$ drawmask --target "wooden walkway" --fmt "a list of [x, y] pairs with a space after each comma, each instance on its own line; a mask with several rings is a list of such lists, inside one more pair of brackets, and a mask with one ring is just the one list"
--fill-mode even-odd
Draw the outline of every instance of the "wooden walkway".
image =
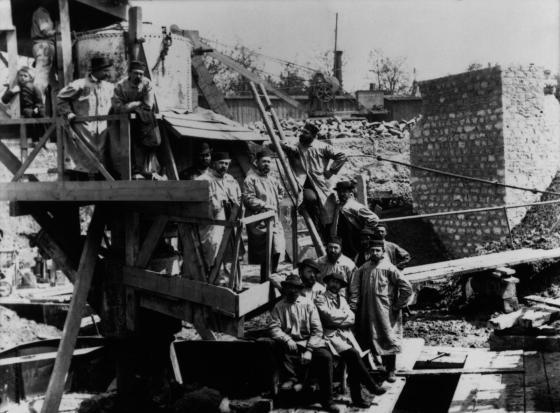
[[416, 284], [440, 280], [456, 276], [489, 270], [504, 266], [511, 266], [543, 260], [554, 259], [560, 259], [560, 248], [557, 248], [548, 250], [523, 248], [523, 249], [513, 250], [479, 256], [465, 258], [435, 263], [405, 268], [403, 272], [411, 283]]
[[560, 412], [560, 353], [545, 353], [517, 350], [513, 351], [493, 352], [481, 349], [469, 351], [464, 367], [465, 370], [487, 369], [504, 369], [503, 373], [489, 374], [462, 374], [457, 386], [449, 409], [450, 413], [477, 412]]

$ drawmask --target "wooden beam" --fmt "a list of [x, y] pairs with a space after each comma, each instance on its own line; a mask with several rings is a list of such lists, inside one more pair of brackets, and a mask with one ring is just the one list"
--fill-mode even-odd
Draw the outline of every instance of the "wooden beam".
[[[225, 228], [220, 245], [209, 276], [209, 284], [215, 284], [218, 279], [218, 277], [223, 259], [226, 253], [228, 245], [231, 241], [231, 237], [233, 228], [229, 226]], [[240, 206], [234, 205], [231, 211], [231, 215], [229, 221], [233, 222], [237, 220], [240, 209]]]
[[244, 291], [238, 294], [238, 316], [244, 316], [270, 303], [273, 303], [281, 297], [281, 293], [271, 285], [270, 281], [266, 281], [265, 283], [255, 285]]
[[[133, 201], [140, 202], [144, 201], [205, 202], [209, 201], [209, 186], [207, 182], [199, 181], [87, 181], [80, 182], [72, 181], [70, 182], [52, 182], [0, 183], [0, 201], [88, 201], [92, 202], [115, 201]], [[0, 142], [0, 159], [3, 156]]]
[[131, 145], [130, 124], [129, 120], [127, 116], [122, 116], [119, 122], [119, 149], [118, 153], [120, 169], [120, 176], [121, 180], [130, 180], [132, 176], [131, 169]]
[[276, 215], [275, 211], [268, 211], [260, 213], [257, 214], [244, 217], [239, 220], [242, 224], [246, 225], [254, 223], [263, 220], [272, 218]]
[[[0, 141], [0, 161], [13, 175], [17, 172], [22, 165], [20, 161], [10, 150], [5, 144]], [[35, 176], [31, 175], [29, 178], [30, 181], [39, 181]], [[2, 191], [0, 191], [0, 196], [2, 195]]]
[[272, 251], [274, 224], [274, 219], [269, 219], [266, 224], [266, 236], [265, 249], [266, 247], [265, 256], [265, 270], [263, 274], [261, 274], [261, 283], [268, 281], [270, 277], [272, 269]]
[[69, 7], [69, 0], [58, 0], [61, 41], [62, 59], [62, 73], [63, 77], [62, 80], [64, 85], [69, 84], [73, 79], [72, 47]]
[[[118, 5], [110, 6], [111, 2], [101, 2], [98, 0], [74, 0], [80, 3], [84, 4], [101, 11], [126, 21], [127, 18], [126, 5]], [[116, 1], [114, 4], [118, 4]]]
[[139, 251], [136, 259], [135, 266], [143, 268], [146, 267], [152, 255], [160, 240], [163, 233], [168, 222], [167, 217], [163, 216], [158, 216], [153, 222]]
[[66, 276], [72, 283], [75, 283], [77, 275], [76, 274], [76, 265], [52, 237], [45, 230], [41, 230], [35, 239], [37, 246], [53, 260], [57, 266]]
[[102, 211], [96, 208], [93, 215], [80, 261], [74, 291], [65, 323], [55, 364], [50, 379], [41, 413], [50, 413], [58, 411], [73, 353], [83, 313], [93, 277], [105, 224], [105, 217]]
[[186, 277], [192, 279], [204, 282], [207, 282], [208, 266], [204, 261], [204, 257], [200, 253], [197, 246], [194, 241], [192, 232], [197, 230], [190, 225], [181, 223], [178, 226], [178, 231], [181, 242], [183, 261], [183, 272]]
[[237, 307], [237, 294], [227, 288], [211, 285], [207, 283], [180, 277], [173, 277], [134, 267], [125, 267], [123, 270], [123, 284], [137, 289], [144, 290], [169, 297], [179, 298], [190, 302], [199, 304], [210, 307], [213, 310], [230, 317], [236, 317]]
[[474, 369], [456, 368], [448, 368], [446, 369], [428, 369], [406, 370], [396, 371], [396, 376], [420, 376], [427, 375], [431, 376], [448, 375], [477, 374], [476, 375], [483, 374], [481, 375], [492, 374], [515, 374], [524, 373], [524, 368], [478, 368]]
[[169, 135], [167, 132], [166, 127], [162, 122], [158, 122], [158, 128], [155, 129], [161, 132], [161, 142], [160, 151], [167, 170], [168, 178], [172, 180], [179, 180], [179, 176], [174, 155], [172, 151], [171, 144], [169, 139]]
[[128, 8], [128, 30], [129, 52], [129, 57], [130, 61], [139, 59], [140, 47], [140, 43], [142, 40], [142, 8], [137, 6]]
[[[57, 352], [47, 352], [31, 355], [27, 355], [16, 357], [11, 357], [0, 359], [0, 367], [9, 366], [16, 364], [21, 364], [25, 363], [56, 359]], [[96, 346], [94, 347], [90, 347], [78, 349], [74, 350], [72, 356], [78, 356], [85, 355], [89, 354], [93, 352], [105, 348], [102, 346]]]
[[18, 181], [24, 174], [27, 169], [31, 164], [52, 134], [56, 127], [56, 124], [51, 124], [48, 128], [35, 147], [12, 178], [12, 182]]
[[[18, 59], [19, 60], [17, 45], [17, 38], [16, 29], [5, 32], [5, 36], [7, 45], [8, 59], [8, 85], [14, 85], [17, 79], [17, 71], [19, 67]], [[20, 97], [18, 93], [10, 103], [10, 114], [12, 118], [19, 118], [21, 114], [20, 113]]]

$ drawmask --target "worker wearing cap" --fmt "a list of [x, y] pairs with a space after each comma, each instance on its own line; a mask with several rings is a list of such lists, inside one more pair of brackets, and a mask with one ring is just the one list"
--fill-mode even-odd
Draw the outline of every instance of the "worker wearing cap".
[[330, 230], [331, 234], [341, 237], [342, 241], [342, 251], [346, 256], [353, 257], [360, 251], [359, 240], [360, 231], [366, 227], [375, 227], [379, 220], [378, 216], [365, 205], [357, 201], [354, 196], [355, 183], [349, 181], [341, 181], [336, 184], [335, 189], [337, 193], [338, 201], [333, 220]]
[[302, 379], [308, 366], [314, 370], [319, 381], [320, 389], [320, 402], [325, 409], [330, 412], [336, 412], [340, 411], [332, 404], [332, 357], [323, 338], [323, 330], [317, 309], [312, 301], [301, 296], [305, 285], [298, 275], [291, 274], [281, 283], [283, 298], [276, 304], [271, 313], [270, 335], [275, 342], [281, 370], [282, 391], [300, 390], [302, 386]]
[[387, 232], [387, 228], [385, 224], [379, 223], [375, 228], [375, 232], [376, 236], [384, 240], [385, 248], [385, 253], [390, 262], [394, 265], [400, 270], [404, 269], [411, 259], [410, 254], [405, 249], [394, 243], [386, 240]]
[[332, 191], [329, 181], [331, 177], [337, 174], [346, 162], [346, 155], [341, 151], [336, 151], [330, 144], [315, 141], [320, 128], [308, 122], [303, 128], [299, 137], [299, 141], [297, 145], [282, 143], [282, 148], [286, 153], [300, 189], [298, 200], [308, 212], [314, 223], [320, 235], [324, 238], [328, 238], [327, 225], [331, 222], [334, 209], [334, 204], [328, 201]]
[[[302, 280], [303, 286], [301, 290], [301, 295], [307, 299], [313, 301], [317, 296], [319, 294], [325, 291], [325, 286], [317, 281], [317, 277], [320, 272], [320, 268], [314, 259], [307, 258], [298, 264], [298, 273], [301, 280]], [[282, 283], [290, 274], [287, 275], [280, 273], [271, 275], [270, 280], [272, 285], [281, 291], [282, 289]]]
[[202, 175], [208, 172], [211, 164], [212, 148], [207, 142], [203, 142], [198, 144], [195, 148], [194, 153], [196, 157], [194, 160], [194, 165], [188, 168], [181, 171], [179, 175], [181, 180], [193, 180]]
[[[241, 198], [241, 191], [237, 180], [231, 175], [227, 173], [231, 162], [231, 156], [226, 152], [214, 152], [212, 159], [212, 167], [205, 173], [195, 179], [209, 182], [209, 187], [212, 218], [216, 220], [223, 220], [228, 219], [229, 212], [233, 206], [240, 206]], [[200, 225], [199, 230], [206, 263], [209, 269], [213, 266], [219, 247], [223, 237], [225, 227], [220, 225]]]
[[[317, 278], [319, 283], [325, 285], [325, 276], [332, 273], [337, 273], [343, 276], [347, 284], [349, 284], [356, 270], [356, 266], [353, 261], [342, 253], [342, 241], [340, 237], [333, 236], [329, 238], [326, 247], [326, 254], [323, 256], [317, 259], [317, 265], [321, 268]], [[346, 296], [347, 292], [346, 288], [342, 288], [343, 295]]]
[[[114, 85], [106, 80], [110, 77], [113, 64], [110, 60], [104, 57], [92, 57], [91, 62], [91, 70], [85, 77], [75, 80], [60, 90], [57, 96], [57, 107], [58, 113], [71, 123], [72, 130], [86, 141], [89, 149], [98, 160], [103, 163], [106, 156], [107, 132], [107, 121], [74, 121], [76, 116], [108, 115], [111, 105], [111, 100], [114, 90]], [[84, 153], [84, 152], [66, 132], [64, 141], [65, 157], [65, 169], [89, 173], [97, 173], [98, 169]]]
[[156, 133], [157, 123], [153, 110], [155, 101], [152, 83], [149, 78], [144, 75], [146, 65], [139, 61], [130, 61], [128, 71], [128, 76], [117, 83], [115, 87], [112, 99], [112, 107], [115, 113], [135, 113], [135, 118], [131, 122], [131, 129], [132, 173], [134, 179], [150, 178], [153, 173], [159, 173], [159, 166], [155, 158], [155, 151], [161, 142], [160, 136]]
[[350, 285], [350, 308], [355, 312], [357, 321], [355, 330], [359, 341], [363, 348], [370, 349], [373, 354], [380, 356], [387, 372], [387, 381], [395, 382], [396, 354], [401, 353], [402, 329], [402, 317], [401, 310], [407, 305], [412, 293], [412, 288], [410, 282], [404, 278], [399, 270], [385, 258], [384, 241], [380, 239], [371, 240], [370, 259], [356, 273]]
[[32, 53], [35, 60], [34, 65], [36, 75], [34, 81], [40, 91], [42, 103], [45, 103], [45, 93], [49, 83], [50, 75], [54, 61], [55, 55], [55, 41], [56, 29], [48, 8], [48, 0], [41, 0], [37, 9], [33, 12], [31, 25], [30, 36], [33, 42]]
[[[279, 215], [279, 205], [281, 197], [281, 187], [278, 181], [271, 175], [272, 153], [265, 149], [256, 154], [256, 170], [251, 170], [247, 175], [243, 184], [243, 201], [248, 215], [253, 215], [268, 211], [275, 212], [272, 239], [271, 272], [275, 274], [281, 256], [285, 250], [285, 243], [284, 232]], [[261, 221], [247, 225], [248, 245], [248, 256], [249, 264], [261, 264], [261, 277], [264, 276], [265, 266], [267, 231], [267, 221]]]
[[326, 291], [318, 295], [315, 301], [324, 330], [324, 337], [332, 353], [342, 358], [348, 367], [348, 375], [352, 404], [357, 407], [366, 408], [371, 404], [362, 398], [361, 383], [373, 394], [382, 394], [386, 392], [371, 377], [362, 359], [363, 352], [352, 332], [355, 320], [355, 316], [344, 297], [342, 290], [348, 286], [345, 275], [334, 272], [328, 274], [323, 278], [326, 285]]
[[355, 263], [357, 268], [359, 268], [370, 259], [371, 255], [370, 249], [370, 245], [371, 241], [375, 238], [379, 238], [376, 232], [375, 228], [369, 227], [364, 227], [360, 232], [360, 236], [359, 241], [360, 245], [360, 249], [358, 253], [354, 258]]

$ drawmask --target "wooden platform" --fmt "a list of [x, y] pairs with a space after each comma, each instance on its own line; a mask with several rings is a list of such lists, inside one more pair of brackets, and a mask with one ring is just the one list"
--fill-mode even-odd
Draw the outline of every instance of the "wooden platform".
[[207, 202], [209, 198], [209, 187], [207, 182], [201, 181], [158, 181], [139, 180], [135, 181], [74, 181], [52, 182], [20, 182], [0, 183], [0, 201], [86, 201], [91, 202], [114, 201], [145, 202]]
[[445, 279], [456, 276], [461, 275], [489, 270], [504, 266], [511, 266], [543, 260], [552, 259], [560, 259], [560, 248], [548, 250], [536, 249], [526, 249], [522, 249], [502, 252], [441, 262], [405, 268], [403, 273], [412, 284], [417, 284]]

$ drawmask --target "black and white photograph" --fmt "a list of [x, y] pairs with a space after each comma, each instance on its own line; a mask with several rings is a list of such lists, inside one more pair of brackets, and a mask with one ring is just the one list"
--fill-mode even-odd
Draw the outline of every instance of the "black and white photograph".
[[560, 413], [560, 0], [0, 0], [0, 413]]

